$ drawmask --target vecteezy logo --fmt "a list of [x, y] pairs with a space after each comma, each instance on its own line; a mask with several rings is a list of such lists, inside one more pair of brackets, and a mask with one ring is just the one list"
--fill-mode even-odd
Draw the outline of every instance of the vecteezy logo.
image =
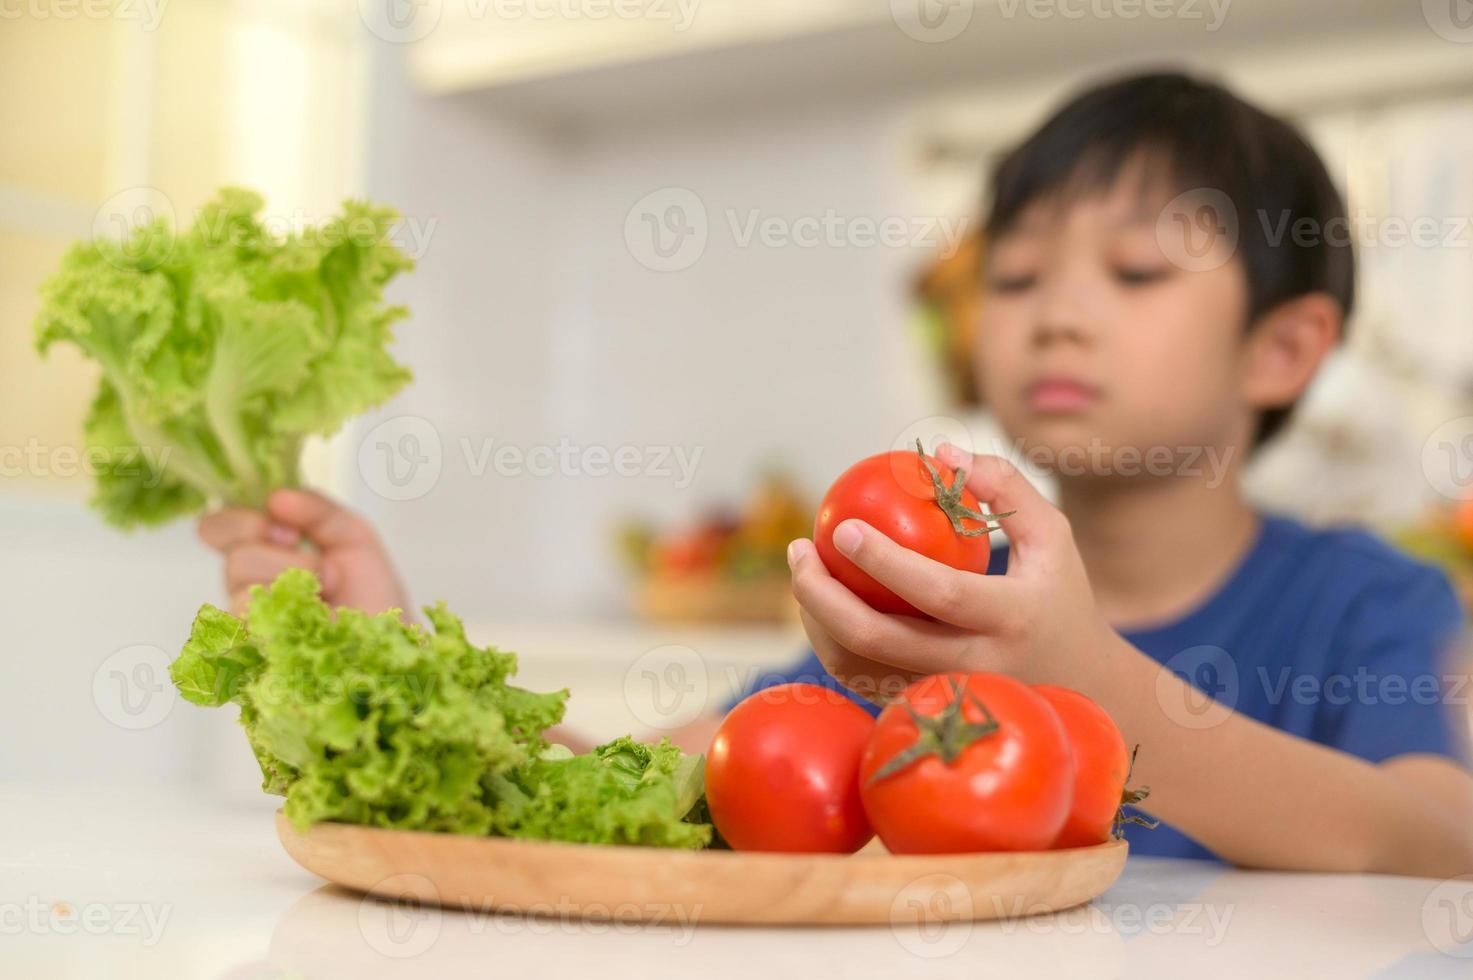
[[624, 239], [631, 256], [648, 269], [660, 272], [680, 271], [691, 267], [703, 255], [708, 239], [708, 216], [703, 202], [694, 192], [682, 187], [665, 187], [644, 195], [627, 213], [624, 224]]
[[1169, 719], [1185, 728], [1200, 729], [1214, 727], [1230, 716], [1238, 701], [1240, 686], [1238, 668], [1230, 653], [1218, 646], [1202, 645], [1186, 649], [1167, 660], [1163, 665], [1166, 669], [1157, 677], [1157, 698], [1160, 706]]
[[358, 905], [358, 922], [360, 933], [368, 945], [377, 952], [390, 958], [401, 959], [422, 955], [437, 941], [441, 928], [442, 912], [438, 904], [439, 892], [434, 882], [422, 875], [406, 873], [391, 876], [374, 885], [374, 894], [365, 895]]
[[936, 872], [914, 880], [898, 891], [891, 903], [889, 918], [892, 933], [903, 949], [916, 956], [932, 959], [951, 956], [965, 946], [973, 927], [974, 908], [972, 895], [966, 884], [955, 876]]
[[1421, 0], [1424, 19], [1430, 28], [1443, 39], [1457, 43], [1473, 43], [1473, 0]]
[[1430, 942], [1442, 953], [1456, 958], [1473, 958], [1473, 875], [1466, 875], [1439, 883], [1427, 896], [1423, 903], [1422, 918], [1424, 932]]
[[1429, 436], [1422, 449], [1421, 460], [1425, 477], [1438, 493], [1451, 500], [1460, 500], [1468, 497], [1473, 489], [1473, 416], [1464, 416], [1446, 421]]
[[1186, 271], [1208, 271], [1225, 265], [1235, 254], [1239, 238], [1239, 228], [1236, 207], [1226, 193], [1213, 188], [1196, 188], [1177, 195], [1158, 214], [1156, 233], [1158, 244], [1169, 261]]
[[418, 41], [429, 35], [438, 25], [442, 14], [443, 0], [358, 0], [357, 6], [360, 19], [370, 32], [382, 40], [392, 43], [410, 43]]
[[365, 484], [375, 493], [387, 500], [401, 501], [422, 498], [437, 484], [443, 465], [443, 449], [437, 430], [428, 420], [414, 416], [399, 416], [380, 423], [365, 435], [358, 449], [358, 467]]
[[168, 674], [169, 658], [160, 647], [149, 645], [135, 645], [118, 650], [106, 658], [93, 674], [92, 697], [100, 713], [112, 724], [128, 730], [141, 730], [153, 727], [162, 722], [171, 711], [177, 696]]
[[704, 659], [693, 648], [677, 645], [666, 645], [649, 650], [636, 659], [626, 672], [623, 685], [625, 700], [631, 712], [640, 723], [656, 730], [674, 730], [692, 722], [704, 712], [709, 697], [710, 679]]
[[171, 200], [160, 189], [149, 186], [137, 186], [122, 190], [105, 200], [94, 215], [92, 230], [94, 238], [117, 243], [115, 247], [104, 249], [102, 254], [111, 264], [135, 266], [141, 263], [153, 267], [167, 259], [172, 248], [172, 239], [164, 239], [157, 236], [134, 236], [133, 231], [161, 220], [171, 228], [177, 226], [177, 216]]
[[973, 16], [974, 0], [890, 0], [891, 16], [898, 27], [910, 38], [927, 43], [942, 43], [958, 37], [968, 26]]

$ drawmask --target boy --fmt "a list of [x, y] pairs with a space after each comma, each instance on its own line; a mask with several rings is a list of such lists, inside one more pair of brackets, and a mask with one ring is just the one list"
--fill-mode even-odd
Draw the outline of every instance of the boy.
[[[877, 579], [937, 621], [878, 614], [831, 577], [806, 538], [790, 546], [793, 586], [814, 654], [768, 684], [802, 678], [872, 694], [906, 678], [947, 670], [988, 670], [1078, 689], [1101, 703], [1140, 752], [1133, 782], [1152, 787], [1146, 808], [1163, 826], [1128, 832], [1135, 852], [1224, 860], [1252, 867], [1450, 876], [1473, 871], [1473, 778], [1459, 761], [1466, 725], [1446, 703], [1462, 692], [1443, 665], [1463, 619], [1444, 578], [1356, 531], [1317, 531], [1252, 510], [1239, 489], [1243, 455], [1275, 434], [1341, 334], [1353, 297], [1353, 255], [1323, 232], [1308, 245], [1271, 232], [1305, 218], [1322, 230], [1345, 212], [1320, 160], [1293, 129], [1219, 88], [1178, 74], [1133, 77], [1091, 90], [1064, 107], [1000, 164], [994, 177], [977, 372], [987, 406], [1031, 458], [1057, 460], [1061, 505], [1054, 509], [1005, 460], [942, 449], [994, 511], [1017, 511], [1003, 522], [1010, 540], [987, 576], [959, 572], [901, 548], [859, 521], [839, 525], [834, 544]], [[265, 514], [224, 513], [204, 520], [201, 536], [224, 551], [233, 594], [297, 562], [319, 563], [329, 600], [375, 608], [403, 604], [390, 567], [368, 527], [318, 496], [283, 491]], [[1158, 215], [1184, 192], [1206, 188], [1237, 213], [1211, 216], [1237, 228], [1178, 254], [1158, 232]], [[300, 531], [319, 544], [321, 559], [289, 551]], [[1182, 466], [1145, 468], [1163, 452]], [[1176, 673], [1184, 673], [1215, 697], [1209, 702]], [[1188, 457], [1217, 459], [1217, 467], [1184, 465]]]

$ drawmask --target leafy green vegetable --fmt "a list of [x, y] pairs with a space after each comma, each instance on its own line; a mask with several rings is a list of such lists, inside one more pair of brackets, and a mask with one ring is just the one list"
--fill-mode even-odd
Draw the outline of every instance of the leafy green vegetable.
[[408, 311], [382, 303], [383, 286], [414, 263], [387, 238], [397, 213], [368, 203], [347, 201], [341, 215], [316, 228], [277, 237], [261, 222], [262, 199], [250, 191], [230, 188], [204, 207], [188, 232], [175, 232], [162, 219], [136, 227], [124, 241], [102, 239], [73, 246], [42, 291], [44, 304], [36, 322], [38, 350], [44, 352], [57, 342], [72, 342], [102, 367], [101, 383], [85, 424], [89, 458], [98, 468], [93, 505], [118, 526], [158, 524], [198, 510], [212, 500], [260, 507], [271, 490], [296, 483], [301, 444], [305, 436], [331, 434], [348, 418], [388, 399], [411, 377], [387, 352], [392, 324]]
[[562, 718], [567, 691], [537, 694], [506, 683], [516, 672], [516, 654], [469, 644], [460, 621], [441, 605], [425, 609], [434, 632], [401, 622], [396, 611], [370, 616], [347, 607], [333, 611], [319, 598], [319, 584], [311, 572], [292, 568], [267, 588], [253, 588], [247, 623], [208, 604], [200, 610], [186, 646], [169, 670], [183, 698], [200, 705], [240, 704], [240, 720], [263, 773], [263, 790], [286, 796], [285, 813], [299, 829], [322, 819], [394, 828], [593, 842], [700, 848], [711, 838], [708, 824], [684, 821], [703, 798], [703, 763], [666, 742], [650, 747], [624, 737], [581, 757], [545, 740], [544, 731]]
[[500, 802], [495, 815], [494, 831], [513, 837], [696, 848], [706, 846], [711, 840], [711, 825], [681, 821], [704, 796], [704, 759], [699, 756], [685, 756], [666, 740], [655, 746], [639, 743], [626, 736], [601, 746], [586, 755], [550, 759], [546, 755], [521, 770], [492, 779]]

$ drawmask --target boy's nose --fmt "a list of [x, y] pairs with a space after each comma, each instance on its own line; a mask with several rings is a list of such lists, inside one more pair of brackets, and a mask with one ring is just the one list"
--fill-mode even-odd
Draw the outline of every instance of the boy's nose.
[[1039, 321], [1035, 328], [1033, 338], [1035, 346], [1044, 347], [1059, 342], [1081, 344], [1087, 342], [1087, 331], [1069, 321], [1050, 319]]
[[1086, 344], [1093, 338], [1094, 332], [1088, 325], [1088, 320], [1076, 311], [1064, 310], [1053, 310], [1045, 308], [1035, 323], [1032, 338], [1033, 344], [1038, 347], [1045, 347], [1056, 343], [1077, 344]]
[[1034, 326], [1033, 341], [1036, 346], [1046, 346], [1055, 342], [1084, 343], [1092, 338], [1093, 333], [1081, 290], [1064, 284], [1054, 283], [1045, 287]]

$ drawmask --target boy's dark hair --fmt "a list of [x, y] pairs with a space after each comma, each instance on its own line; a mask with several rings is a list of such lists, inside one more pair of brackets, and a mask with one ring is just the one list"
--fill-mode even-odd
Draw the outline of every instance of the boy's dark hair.
[[[1128, 164], [1138, 159], [1159, 167], [1178, 192], [1207, 187], [1221, 192], [1233, 203], [1239, 217], [1237, 255], [1243, 263], [1249, 291], [1248, 324], [1284, 301], [1312, 292], [1324, 292], [1337, 301], [1347, 318], [1354, 302], [1355, 271], [1345, 207], [1319, 156], [1292, 125], [1247, 103], [1219, 85], [1174, 72], [1134, 75], [1089, 89], [1066, 104], [1025, 141], [1000, 160], [992, 174], [992, 202], [984, 225], [989, 241], [1010, 229], [1029, 205], [1056, 195], [1102, 191], [1110, 187]], [[1254, 444], [1261, 444], [1282, 430], [1293, 409], [1293, 405], [1266, 411], [1258, 421]], [[1305, 218], [1314, 234], [1296, 239], [1293, 228]]]

